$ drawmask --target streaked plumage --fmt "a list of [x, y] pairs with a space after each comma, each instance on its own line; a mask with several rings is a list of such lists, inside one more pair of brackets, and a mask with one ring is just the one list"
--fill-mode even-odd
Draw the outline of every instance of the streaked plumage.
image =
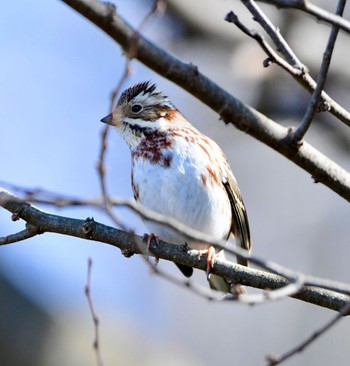
[[[218, 239], [227, 239], [233, 232], [237, 244], [247, 250], [251, 249], [250, 231], [245, 207], [238, 186], [223, 152], [217, 144], [194, 128], [173, 105], [165, 95], [157, 91], [155, 85], [145, 82], [131, 87], [123, 92], [113, 113], [101, 120], [117, 128], [130, 148], [132, 157], [132, 186], [135, 199], [144, 207], [175, 219], [199, 231], [210, 235]], [[147, 228], [162, 240], [183, 245], [185, 238], [169, 228], [153, 222], [146, 222]], [[210, 281], [212, 287], [227, 292], [229, 288], [225, 281], [217, 276], [211, 276]], [[207, 244], [190, 241], [189, 246], [196, 249], [208, 249]], [[238, 258], [239, 263], [247, 265], [246, 259]], [[192, 273], [183, 269], [187, 276]]]

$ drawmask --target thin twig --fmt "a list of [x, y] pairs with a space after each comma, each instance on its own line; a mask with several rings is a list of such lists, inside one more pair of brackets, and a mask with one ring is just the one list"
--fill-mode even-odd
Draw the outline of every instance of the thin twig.
[[[306, 133], [310, 126], [316, 112], [319, 110], [321, 95], [325, 85], [330, 64], [339, 29], [338, 27], [333, 25], [330, 34], [327, 44], [326, 49], [323, 55], [323, 59], [316, 83], [317, 84], [307, 108], [307, 109], [303, 118], [297, 129], [291, 132], [291, 137], [294, 141], [294, 143], [299, 144], [304, 137]], [[336, 12], [337, 15], [342, 16], [346, 4], [346, 0], [339, 0]], [[329, 106], [325, 109], [328, 110]]]
[[87, 283], [85, 287], [85, 293], [88, 303], [93, 322], [94, 326], [94, 332], [95, 338], [93, 344], [94, 350], [95, 350], [97, 365], [99, 366], [103, 366], [103, 361], [100, 348], [99, 327], [99, 319], [94, 308], [91, 295], [91, 278], [92, 264], [92, 260], [90, 257], [88, 260]]
[[282, 36], [278, 28], [274, 26], [267, 16], [263, 12], [257, 5], [254, 0], [242, 0], [242, 2], [252, 14], [254, 20], [258, 22], [267, 33], [272, 40], [276, 46], [277, 51], [281, 53], [289, 64], [301, 70], [305, 70], [305, 67], [297, 57], [289, 45], [286, 41]]
[[262, 35], [258, 31], [248, 29], [244, 24], [240, 22], [237, 15], [232, 11], [231, 11], [226, 15], [225, 19], [227, 22], [235, 24], [241, 31], [250, 37], [256, 40], [267, 55], [268, 55], [268, 59], [263, 62], [265, 67], [269, 66], [271, 62], [275, 63], [291, 74], [297, 76], [301, 76], [303, 72], [303, 69], [298, 68], [290, 64], [281, 57], [277, 53], [268, 43]]
[[[301, 85], [310, 92], [314, 92], [317, 87], [317, 83], [311, 76], [305, 66], [300, 63], [296, 66], [291, 65], [276, 53], [272, 47], [268, 43], [261, 34], [254, 30], [249, 30], [244, 24], [240, 22], [236, 14], [231, 11], [226, 15], [225, 20], [236, 25], [244, 33], [258, 42], [260, 46], [269, 57], [262, 63], [265, 67], [269, 66], [272, 62], [280, 66], [286, 71]], [[322, 103], [328, 107], [328, 111], [338, 118], [341, 121], [345, 124], [350, 127], [350, 112], [345, 109], [333, 100], [328, 94], [321, 90]], [[290, 130], [286, 139], [287, 144], [291, 143], [290, 134]], [[291, 144], [294, 149], [296, 144]], [[270, 33], [272, 33], [274, 29], [270, 29]], [[266, 27], [266, 23], [262, 23], [265, 27]]]
[[[286, 278], [292, 282], [297, 280], [301, 274], [289, 270], [283, 266], [262, 259], [250, 254], [245, 250], [239, 247], [235, 248], [227, 245], [223, 242], [217, 242], [210, 236], [189, 228], [185, 225], [173, 219], [152, 211], [148, 210], [137, 204], [133, 200], [120, 198], [111, 198], [111, 205], [121, 207], [127, 207], [144, 219], [148, 221], [153, 221], [161, 224], [187, 237], [198, 241], [210, 243], [220, 249], [224, 249], [226, 253], [231, 254], [235, 256], [239, 255], [247, 259], [252, 263], [259, 267]], [[103, 198], [80, 199], [75, 197], [66, 197], [54, 192], [40, 189], [32, 189], [17, 186], [12, 184], [5, 184], [1, 181], [0, 184], [7, 187], [12, 190], [24, 195], [24, 198], [19, 198], [0, 188], [0, 205], [13, 212], [14, 208], [8, 204], [12, 202], [18, 202], [18, 204], [28, 201], [61, 208], [72, 206], [88, 206], [104, 210], [103, 205]], [[319, 287], [333, 291], [350, 294], [350, 285], [342, 285], [337, 281], [318, 279], [311, 276], [304, 276], [305, 285]], [[135, 254], [130, 248], [129, 254]], [[140, 249], [137, 253], [143, 253]]]
[[[156, 0], [149, 12], [145, 15], [137, 29], [136, 28], [131, 37], [129, 46], [126, 53], [126, 58], [123, 72], [116, 86], [111, 93], [110, 102], [110, 108], [109, 106], [110, 113], [113, 111], [116, 99], [120, 92], [123, 85], [130, 75], [131, 73], [131, 62], [137, 55], [137, 46], [141, 31], [148, 21], [156, 14], [163, 14], [165, 10], [165, 3], [161, 0]], [[125, 225], [121, 222], [113, 210], [107, 189], [105, 174], [105, 157], [107, 150], [107, 140], [110, 126], [108, 124], [104, 126], [101, 135], [101, 145], [97, 167], [101, 190], [104, 202], [105, 209], [108, 215], [114, 223], [116, 225], [125, 229]]]
[[[210, 300], [219, 301], [223, 300], [223, 296], [221, 292], [211, 290], [208, 286], [205, 287], [196, 283], [190, 279], [180, 279], [160, 269], [158, 265], [159, 260], [149, 247], [148, 248], [137, 240], [137, 236], [133, 233], [132, 233], [137, 244], [143, 259], [150, 268], [152, 273], [157, 275], [178, 286], [184, 287], [193, 293], [205, 299]], [[150, 260], [150, 254], [154, 257], [155, 261]], [[158, 243], [155, 244], [158, 245]]]
[[[189, 279], [181, 280], [166, 272], [159, 269], [158, 265], [158, 259], [151, 250], [143, 245], [138, 244], [140, 251], [143, 255], [142, 256], [147, 265], [151, 268], [152, 273], [156, 274], [174, 284], [181, 287], [184, 287], [203, 298], [213, 301], [238, 301], [245, 304], [254, 305], [265, 303], [268, 301], [275, 301], [295, 295], [301, 290], [305, 282], [305, 277], [300, 274], [295, 274], [288, 270], [288, 274], [291, 278], [290, 282], [286, 282], [283, 287], [272, 290], [266, 290], [259, 294], [236, 293], [222, 294], [221, 292], [215, 291], [207, 287], [204, 287], [195, 283]], [[150, 260], [150, 253], [156, 258], [155, 262]], [[282, 267], [270, 263], [274, 269]], [[160, 244], [156, 241], [155, 246]], [[139, 243], [136, 239], [135, 243]], [[213, 267], [215, 269], [215, 262]]]
[[344, 31], [350, 34], [350, 22], [337, 15], [335, 15], [329, 12], [314, 4], [307, 0], [256, 0], [258, 1], [268, 3], [273, 5], [279, 8], [288, 8], [300, 10], [313, 16], [319, 20], [330, 24], [338, 27]]
[[[228, 246], [225, 241], [218, 241], [209, 235], [197, 231], [172, 218], [146, 209], [132, 200], [119, 198], [111, 198], [111, 204], [120, 207], [126, 207], [130, 209], [145, 220], [160, 223], [164, 226], [173, 230], [190, 239], [202, 242], [206, 242], [217, 247], [234, 256], [240, 256], [247, 259], [252, 263], [261, 268], [266, 269], [273, 273], [284, 277], [292, 282], [299, 280], [300, 274], [290, 270], [283, 266], [257, 257], [249, 253], [245, 250], [239, 247]], [[81, 199], [73, 197], [65, 197], [56, 193], [45, 190], [36, 189], [32, 191], [28, 188], [24, 188], [14, 185], [5, 185], [12, 190], [24, 194], [24, 198], [19, 198], [0, 188], [0, 205], [11, 211], [15, 209], [7, 204], [12, 202], [23, 203], [27, 201], [53, 206], [63, 207], [76, 206], [89, 206], [104, 210], [103, 205], [103, 201], [101, 198], [89, 199]], [[310, 276], [304, 277], [305, 285], [316, 286], [331, 290], [350, 294], [350, 286], [339, 287], [337, 282], [329, 280], [318, 280]], [[137, 253], [143, 253], [143, 251], [137, 251]]]
[[332, 319], [298, 345], [289, 351], [284, 354], [280, 356], [275, 356], [271, 355], [267, 356], [268, 364], [269, 366], [273, 366], [278, 365], [295, 355], [305, 350], [309, 346], [316, 341], [319, 337], [323, 335], [345, 316], [349, 315], [350, 309], [350, 303], [346, 303], [336, 316], [332, 318]]
[[[143, 218], [153, 222], [160, 223], [164, 226], [176, 231], [180, 234], [184, 235], [186, 239], [190, 240], [192, 239], [201, 242], [207, 243], [214, 246], [218, 249], [224, 249], [227, 253], [247, 259], [248, 259], [250, 263], [255, 264], [261, 268], [267, 269], [273, 273], [280, 275], [291, 281], [296, 281], [298, 274], [272, 262], [268, 262], [252, 255], [246, 250], [237, 246], [235, 248], [227, 246], [226, 240], [218, 240], [212, 236], [198, 231], [171, 217], [168, 217], [156, 212], [154, 212], [143, 207], [139, 204], [126, 198], [113, 201], [115, 205], [123, 207], [128, 207]], [[50, 204], [50, 203], [55, 204], [56, 199], [54, 194], [45, 191], [45, 199], [41, 199], [35, 200], [34, 194], [30, 193], [29, 196], [32, 202]], [[11, 195], [7, 195], [7, 192], [0, 189], [0, 205], [6, 205], [6, 199], [20, 203], [24, 202], [19, 199], [15, 198]], [[104, 205], [95, 204], [99, 200], [95, 200], [90, 203], [105, 212]], [[79, 205], [79, 199], [73, 199], [72, 201], [75, 206]], [[89, 201], [85, 200], [81, 200], [81, 205], [87, 205]], [[60, 195], [59, 199], [60, 205], [65, 200]], [[25, 193], [29, 193], [29, 189], [25, 189]], [[50, 196], [54, 199], [50, 202]], [[67, 204], [70, 201], [66, 200]]]
[[274, 301], [282, 299], [288, 297], [290, 297], [296, 294], [302, 289], [304, 285], [305, 277], [301, 274], [297, 276], [295, 280], [290, 282], [284, 286], [280, 288], [273, 290], [266, 290], [259, 294], [243, 294], [239, 296], [239, 302], [246, 303], [250, 305], [254, 305], [264, 303], [268, 301]]
[[112, 112], [114, 108], [115, 101], [117, 97], [120, 93], [121, 88], [124, 83], [131, 74], [131, 61], [137, 57], [137, 49], [138, 41], [141, 35], [141, 31], [146, 25], [148, 21], [152, 19], [153, 16], [158, 15], [163, 15], [167, 6], [163, 0], [155, 0], [153, 5], [149, 11], [144, 17], [141, 21], [139, 25], [135, 30], [132, 35], [129, 46], [126, 52], [126, 58], [124, 68], [124, 70], [116, 88], [112, 91], [110, 101], [110, 111]]
[[[18, 213], [18, 217], [26, 221], [31, 225], [36, 226], [40, 225], [42, 232], [52, 232], [110, 244], [121, 249], [122, 253], [128, 257], [134, 254], [144, 254], [139, 248], [146, 244], [140, 236], [97, 223], [92, 219], [80, 220], [49, 214], [10, 194], [6, 191], [0, 189], [0, 205], [11, 212]], [[251, 256], [250, 262], [254, 261], [276, 272], [285, 273], [286, 277], [242, 266], [223, 259], [216, 258], [213, 273], [235, 283], [258, 288], [275, 290], [284, 287], [290, 283], [286, 278], [295, 278], [297, 283], [301, 279], [300, 274], [270, 262]], [[303, 286], [299, 292], [292, 295], [292, 297], [338, 311], [349, 300], [350, 286], [338, 282], [303, 276], [302, 279], [308, 286]], [[160, 245], [151, 244], [150, 251], [155, 257], [175, 262], [205, 271], [207, 266], [206, 258], [200, 256], [197, 250], [184, 251], [181, 245], [175, 245], [160, 241]], [[243, 256], [240, 249], [234, 250], [227, 249], [231, 252]], [[155, 215], [152, 219], [159, 219]], [[135, 210], [139, 209], [134, 205]]]

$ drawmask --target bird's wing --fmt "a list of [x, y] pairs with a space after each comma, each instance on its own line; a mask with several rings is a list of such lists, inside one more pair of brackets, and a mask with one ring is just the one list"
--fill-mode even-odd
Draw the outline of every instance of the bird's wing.
[[[246, 209], [240, 192], [237, 183], [230, 170], [227, 173], [227, 180], [223, 184], [225, 188], [229, 198], [231, 206], [232, 214], [232, 220], [230, 233], [232, 233], [235, 237], [236, 243], [242, 248], [250, 251], [252, 246], [251, 241], [249, 225]], [[237, 255], [237, 261], [239, 264], [247, 266], [249, 261]]]

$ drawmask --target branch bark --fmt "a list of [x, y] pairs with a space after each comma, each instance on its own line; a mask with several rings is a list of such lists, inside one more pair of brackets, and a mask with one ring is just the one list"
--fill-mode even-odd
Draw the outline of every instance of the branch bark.
[[288, 8], [300, 10], [304, 12], [313, 16], [320, 21], [323, 21], [327, 23], [338, 27], [344, 31], [350, 34], [350, 22], [338, 15], [329, 12], [312, 3], [308, 0], [258, 0], [256, 1], [267, 3], [275, 6], [278, 8]]
[[[280, 153], [306, 171], [310, 173], [316, 182], [321, 182], [348, 201], [350, 201], [350, 174], [334, 162], [306, 142], [297, 150], [289, 141], [288, 129], [281, 126], [231, 95], [208, 78], [199, 72], [197, 67], [191, 64], [186, 64], [182, 62], [144, 38], [140, 36], [137, 46], [137, 59], [156, 72], [175, 83], [192, 94], [219, 114], [225, 123], [232, 123], [238, 128], [264, 143]], [[110, 36], [126, 50], [135, 31], [115, 12], [115, 7], [110, 4], [102, 3], [92, 0], [61, 0], [91, 21]]]
[[[254, 20], [258, 22], [267, 33], [273, 42], [278, 52], [274, 51], [273, 49], [258, 32], [250, 30], [244, 26], [232, 12], [227, 15], [225, 19], [234, 23], [246, 34], [256, 40], [268, 56], [268, 60], [264, 60], [264, 66], [268, 66], [273, 62], [280, 66], [286, 71], [304, 88], [310, 93], [314, 93], [318, 89], [317, 93], [320, 93], [320, 100], [324, 106], [327, 106], [327, 110], [346, 125], [350, 128], [350, 113], [329, 96], [323, 89], [323, 85], [318, 86], [319, 82], [314, 80], [310, 74], [307, 67], [301, 63], [277, 29], [272, 24], [259, 7], [255, 4], [253, 0], [241, 0], [252, 14]], [[284, 59], [278, 55], [279, 52], [283, 55]], [[337, 27], [333, 27], [338, 31]]]
[[[56, 233], [109, 244], [119, 248], [124, 256], [129, 257], [135, 254], [143, 254], [146, 250], [146, 244], [141, 236], [98, 223], [91, 219], [82, 220], [65, 217], [48, 213], [37, 208], [28, 203], [17, 198], [2, 190], [0, 194], [0, 206], [14, 214], [17, 219], [21, 218], [32, 228], [36, 228], [38, 235], [47, 232]], [[350, 300], [350, 286], [319, 279], [312, 279], [305, 276], [305, 284], [300, 291], [291, 297], [339, 312]], [[236, 283], [265, 290], [275, 290], [286, 286], [290, 283], [286, 278], [268, 272], [242, 266], [227, 260], [216, 259], [213, 273], [217, 274]], [[195, 250], [185, 251], [182, 245], [174, 245], [161, 241], [159, 245], [151, 241], [150, 253], [157, 258], [193, 267], [206, 272], [207, 262], [205, 256], [199, 256], [199, 252]], [[312, 283], [320, 283], [329, 288], [337, 288], [340, 292], [314, 286]], [[265, 299], [270, 299], [267, 291]]]

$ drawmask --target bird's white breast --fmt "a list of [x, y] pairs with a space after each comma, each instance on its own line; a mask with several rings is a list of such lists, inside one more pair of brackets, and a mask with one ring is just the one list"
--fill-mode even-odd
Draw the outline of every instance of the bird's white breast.
[[[229, 199], [221, 180], [221, 171], [214, 154], [222, 154], [218, 146], [210, 140], [211, 146], [215, 149], [208, 154], [209, 145], [204, 149], [197, 143], [177, 137], [170, 148], [162, 150], [162, 153], [170, 159], [170, 164], [158, 164], [144, 157], [140, 154], [134, 154], [132, 175], [134, 190], [137, 190], [138, 201], [146, 208], [174, 218], [190, 227], [203, 233], [208, 234], [218, 239], [225, 239], [230, 231], [231, 221], [231, 209]], [[147, 229], [164, 240], [181, 244], [183, 238], [177, 233], [164, 226], [150, 222], [146, 222]]]

